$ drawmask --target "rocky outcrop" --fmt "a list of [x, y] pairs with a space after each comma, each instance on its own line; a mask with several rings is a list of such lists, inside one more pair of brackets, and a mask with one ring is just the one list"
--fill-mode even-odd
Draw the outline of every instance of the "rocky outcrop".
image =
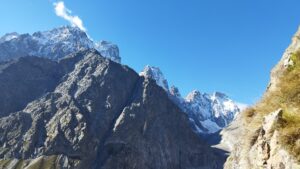
[[300, 168], [298, 148], [300, 136], [298, 133], [299, 129], [299, 91], [298, 87], [300, 83], [298, 76], [299, 74], [299, 58], [300, 40], [299, 36], [300, 34], [299, 30], [293, 38], [292, 42], [283, 55], [280, 61], [271, 72], [271, 81], [268, 88], [259, 102], [251, 107], [240, 113], [236, 119], [226, 128], [221, 132], [222, 138], [221, 144], [217, 145], [216, 147], [229, 151], [230, 155], [225, 164], [225, 169], [259, 169], [263, 168], [270, 169], [276, 168], [281, 169], [291, 169]]
[[[85, 50], [72, 54], [58, 62], [49, 60], [28, 57], [20, 59], [9, 65], [11, 70], [21, 65], [23, 71], [31, 75], [32, 79], [39, 80], [37, 86], [45, 89], [33, 98], [23, 101], [24, 103], [16, 112], [12, 111], [0, 118], [0, 168], [44, 168], [80, 168], [90, 169], [97, 168], [125, 168], [129, 169], [138, 168], [175, 169], [180, 168], [203, 169], [215, 169], [222, 168], [225, 157], [215, 149], [210, 147], [190, 129], [188, 117], [169, 98], [166, 92], [152, 80], [141, 77], [131, 69], [104, 58], [95, 50]], [[32, 69], [23, 69], [23, 64], [18, 62], [25, 62], [36, 59], [42, 61], [41, 65], [52, 65], [59, 76], [49, 76], [55, 79], [52, 86], [44, 86], [44, 78], [48, 82], [52, 80], [46, 78], [49, 74], [37, 73], [30, 73], [38, 70]], [[20, 82], [12, 77], [21, 72], [12, 71], [8, 75], [11, 79], [10, 84], [16, 83], [27, 84], [26, 80]], [[23, 87], [31, 90], [31, 84]]]
[[262, 127], [257, 130], [255, 135], [252, 135], [252, 140], [243, 140], [249, 137], [245, 133], [248, 129], [240, 125], [232, 124], [238, 128], [229, 127], [222, 132], [223, 137], [223, 141], [219, 147], [224, 148], [232, 152], [227, 161], [224, 168], [229, 169], [258, 169], [263, 168], [270, 169], [274, 168], [283, 169], [289, 169], [300, 168], [300, 166], [293, 158], [284, 148], [283, 145], [279, 144], [279, 135], [276, 129], [276, 125], [282, 120], [282, 110], [278, 110], [264, 117], [264, 122], [262, 123]]
[[271, 78], [268, 90], [273, 91], [277, 89], [277, 85], [279, 81], [278, 81], [283, 74], [284, 70], [286, 70], [289, 66], [294, 64], [293, 61], [292, 57], [293, 55], [294, 54], [300, 50], [300, 26], [295, 34], [292, 39], [292, 41], [288, 48], [285, 51], [281, 59], [276, 66], [272, 69], [271, 74]]
[[144, 76], [143, 77], [152, 79], [156, 81], [157, 85], [161, 86], [165, 91], [169, 91], [169, 87], [168, 82], [165, 78], [163, 74], [160, 69], [160, 68], [152, 66], [147, 65], [143, 70], [143, 71], [139, 73], [140, 76]]

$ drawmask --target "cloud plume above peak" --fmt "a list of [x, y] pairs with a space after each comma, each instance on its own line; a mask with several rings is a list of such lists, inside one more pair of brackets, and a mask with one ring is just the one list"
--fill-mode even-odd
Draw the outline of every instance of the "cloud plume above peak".
[[68, 21], [73, 25], [71, 26], [75, 26], [77, 27], [83, 31], [86, 31], [86, 29], [83, 24], [82, 20], [77, 16], [73, 16], [72, 13], [72, 11], [65, 7], [65, 5], [63, 1], [58, 2], [54, 3], [53, 3], [56, 15]]

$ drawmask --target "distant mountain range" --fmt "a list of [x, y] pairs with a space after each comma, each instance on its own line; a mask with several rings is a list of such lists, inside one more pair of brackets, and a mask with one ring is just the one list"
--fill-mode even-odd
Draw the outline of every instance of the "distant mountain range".
[[9, 33], [0, 38], [0, 60], [4, 61], [29, 55], [48, 58], [53, 60], [57, 60], [62, 58], [69, 54], [73, 53], [82, 49], [95, 49], [100, 52], [102, 56], [109, 58], [114, 61], [120, 63], [122, 58], [119, 55], [119, 51], [118, 46], [106, 41], [95, 42], [90, 39], [85, 32], [76, 27], [66, 26], [56, 28], [49, 31], [37, 32], [33, 33], [32, 35], [28, 34]]

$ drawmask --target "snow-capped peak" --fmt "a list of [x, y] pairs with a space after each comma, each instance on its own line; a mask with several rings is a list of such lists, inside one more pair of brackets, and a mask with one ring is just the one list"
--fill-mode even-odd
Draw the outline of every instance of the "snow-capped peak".
[[[32, 55], [49, 58], [54, 60], [58, 60], [63, 57], [67, 55], [78, 51], [82, 49], [94, 49], [98, 50], [101, 55], [119, 63], [122, 61], [119, 55], [119, 50], [117, 45], [111, 43], [106, 41], [94, 42], [85, 32], [74, 26], [63, 26], [47, 31], [40, 31], [36, 32], [31, 35], [25, 34], [20, 35], [16, 33], [7, 34], [0, 38], [0, 47], [1, 51], [11, 51], [9, 52], [4, 52], [0, 54], [0, 60], [8, 60], [19, 57], [30, 55]], [[6, 45], [2, 43], [7, 42]], [[12, 51], [9, 49], [15, 49]]]
[[[194, 118], [194, 121], [199, 121], [200, 123], [193, 125], [197, 125], [201, 124], [208, 131], [198, 130], [198, 132], [203, 133], [212, 133], [216, 132], [225, 127], [233, 120], [236, 114], [240, 112], [240, 111], [236, 103], [231, 100], [226, 94], [219, 92], [215, 92], [212, 94], [202, 94], [198, 91], [194, 90], [186, 98], [186, 103], [185, 107], [190, 116]], [[196, 126], [195, 128], [200, 128], [200, 126]]]
[[[55, 28], [49, 31], [37, 32], [33, 33], [32, 37], [40, 42], [40, 43], [45, 44], [54, 44], [63, 42], [67, 43], [67, 42], [71, 43], [75, 43], [72, 45], [82, 45], [82, 46], [91, 48], [93, 47], [93, 43], [92, 40], [89, 39], [86, 33], [81, 30], [77, 27], [71, 26], [63, 26], [61, 27]], [[68, 44], [71, 45], [73, 44]]]
[[155, 80], [158, 85], [165, 89], [169, 96], [172, 101], [188, 115], [193, 129], [198, 133], [214, 133], [220, 130], [228, 125], [234, 118], [236, 114], [240, 112], [240, 111], [236, 103], [229, 98], [226, 94], [219, 92], [215, 92], [212, 94], [201, 93], [200, 91], [194, 90], [188, 94], [185, 98], [182, 98], [178, 88], [173, 85], [169, 90], [168, 83], [163, 74], [159, 68], [147, 65], [144, 69], [139, 75]]
[[143, 70], [143, 71], [139, 73], [140, 76], [144, 76], [146, 78], [150, 78], [156, 81], [157, 84], [162, 87], [165, 91], [169, 91], [169, 88], [168, 83], [160, 69], [157, 67], [147, 65]]
[[203, 96], [200, 91], [196, 90], [194, 90], [188, 94], [185, 99], [185, 100], [190, 102], [195, 101], [201, 101], [201, 100]]

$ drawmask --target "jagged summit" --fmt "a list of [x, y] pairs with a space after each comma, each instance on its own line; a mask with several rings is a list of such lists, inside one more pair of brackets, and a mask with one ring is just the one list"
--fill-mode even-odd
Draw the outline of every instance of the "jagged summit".
[[185, 98], [186, 101], [189, 101], [202, 100], [204, 96], [205, 96], [209, 95], [205, 93], [202, 94], [199, 90], [193, 90], [192, 92], [188, 93], [186, 97]]
[[157, 84], [163, 88], [164, 90], [168, 91], [169, 89], [168, 83], [164, 76], [159, 67], [157, 67], [146, 65], [142, 72], [139, 73], [141, 77], [142, 76], [155, 80]]
[[222, 93], [218, 92], [211, 94], [203, 94], [196, 90], [190, 92], [186, 98], [185, 106], [184, 106], [186, 110], [195, 121], [199, 121], [205, 129], [203, 130], [199, 124], [195, 123], [196, 127], [200, 133], [212, 133], [216, 132], [230, 124], [234, 118], [240, 111], [240, 110], [235, 102], [231, 100], [228, 96]]
[[98, 50], [103, 56], [108, 58], [116, 62], [120, 63], [121, 59], [119, 55], [119, 50], [117, 45], [111, 43], [106, 41], [96, 42], [90, 39], [86, 33], [77, 27], [69, 26], [63, 26], [47, 31], [39, 31], [32, 34], [24, 34], [12, 33], [4, 35], [0, 40], [0, 60], [4, 61], [29, 55], [43, 57], [55, 60], [62, 58], [67, 55], [80, 50], [81, 49], [89, 49], [94, 48]]
[[39, 31], [32, 34], [32, 37], [36, 40], [45, 45], [51, 45], [59, 43], [69, 43], [67, 44], [74, 47], [78, 47], [82, 45], [82, 47], [88, 48], [92, 48], [93, 44], [92, 40], [90, 40], [85, 32], [81, 30], [77, 27], [67, 26], [64, 26], [56, 28], [48, 31]]
[[172, 85], [170, 88], [170, 94], [176, 97], [181, 97], [181, 94], [179, 90], [176, 86]]
[[219, 92], [215, 92], [212, 94], [202, 93], [198, 90], [194, 90], [188, 94], [185, 98], [182, 97], [177, 87], [173, 86], [169, 89], [168, 82], [159, 68], [147, 65], [144, 69], [139, 75], [155, 80], [157, 84], [163, 88], [169, 95], [172, 101], [185, 112], [188, 114], [191, 123], [193, 128], [196, 132], [200, 134], [205, 133], [214, 133], [220, 130], [228, 125], [240, 111], [236, 103], [229, 98], [226, 94]]
[[94, 43], [94, 48], [100, 52], [102, 56], [107, 57], [105, 58], [109, 58], [114, 61], [118, 63], [121, 63], [121, 58], [119, 53], [119, 49], [118, 46], [110, 42], [102, 40], [102, 41]]

